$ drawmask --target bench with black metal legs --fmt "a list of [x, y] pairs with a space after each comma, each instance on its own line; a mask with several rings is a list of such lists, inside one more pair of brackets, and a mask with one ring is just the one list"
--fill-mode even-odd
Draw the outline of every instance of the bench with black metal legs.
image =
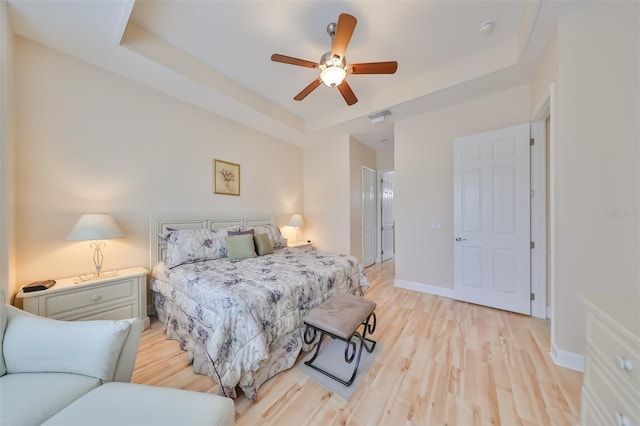
[[[314, 354], [310, 360], [304, 361], [306, 365], [318, 371], [347, 386], [353, 384], [359, 365], [363, 348], [371, 353], [374, 349], [377, 342], [366, 337], [367, 333], [372, 334], [376, 328], [375, 302], [362, 297], [346, 294], [336, 295], [310, 311], [304, 320], [306, 327], [304, 333], [304, 340], [306, 344], [310, 344], [316, 340], [318, 332], [320, 336]], [[313, 364], [319, 353], [325, 335], [345, 342], [344, 360], [350, 364], [355, 361], [353, 372], [350, 378], [346, 380], [337, 377], [331, 373]], [[361, 334], [358, 330], [361, 325], [363, 329]]]

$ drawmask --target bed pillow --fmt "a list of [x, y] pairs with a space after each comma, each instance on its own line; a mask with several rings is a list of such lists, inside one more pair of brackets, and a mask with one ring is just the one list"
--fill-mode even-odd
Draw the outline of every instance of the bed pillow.
[[169, 269], [182, 264], [222, 258], [226, 256], [227, 252], [225, 239], [228, 231], [227, 229], [214, 230], [206, 229], [186, 229], [182, 230], [175, 230], [168, 233], [167, 240], [167, 248], [165, 258], [165, 264]]
[[283, 237], [280, 231], [279, 227], [271, 224], [265, 225], [259, 225], [254, 227], [255, 234], [267, 234], [271, 241], [273, 248], [277, 249], [286, 247], [286, 241]]
[[228, 231], [228, 235], [240, 235], [249, 234], [253, 235], [254, 233], [254, 229], [246, 229], [244, 230], [230, 230]]
[[258, 256], [261, 256], [274, 253], [273, 246], [269, 237], [267, 234], [257, 234], [253, 236], [255, 245]]
[[227, 253], [227, 258], [236, 260], [239, 259], [252, 258], [257, 256], [255, 251], [254, 240], [254, 236], [250, 234], [243, 234], [241, 235], [230, 235], [226, 237]]

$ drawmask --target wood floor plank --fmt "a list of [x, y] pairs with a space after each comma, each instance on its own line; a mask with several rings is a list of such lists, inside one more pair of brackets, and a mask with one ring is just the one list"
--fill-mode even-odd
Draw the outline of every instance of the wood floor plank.
[[[549, 356], [549, 322], [538, 319], [394, 287], [394, 262], [387, 261], [365, 269], [371, 286], [365, 296], [377, 302], [378, 323], [373, 338], [382, 342], [381, 351], [351, 398], [347, 401], [329, 391], [294, 368], [279, 374], [260, 388], [257, 402], [248, 401], [242, 393], [236, 400], [236, 425], [369, 425], [373, 424], [396, 425], [566, 425], [578, 423], [582, 374], [556, 366]], [[152, 318], [151, 327], [143, 332], [132, 382], [212, 393], [217, 393], [218, 387], [210, 378], [193, 373], [186, 354], [176, 341], [166, 340], [162, 323]]]

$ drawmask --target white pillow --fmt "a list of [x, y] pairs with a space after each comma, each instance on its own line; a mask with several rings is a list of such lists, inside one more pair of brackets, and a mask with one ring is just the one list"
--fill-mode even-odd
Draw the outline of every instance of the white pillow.
[[59, 321], [37, 317], [17, 316], [10, 316], [4, 335], [3, 348], [7, 373], [50, 372], [79, 374], [98, 378], [108, 382], [112, 380], [117, 362], [131, 325], [126, 321]]
[[226, 243], [227, 229], [221, 229], [213, 230], [207, 229], [183, 229], [169, 232], [167, 238], [167, 248], [165, 258], [165, 265], [170, 268], [186, 263], [190, 263], [207, 260], [213, 260], [227, 256]]

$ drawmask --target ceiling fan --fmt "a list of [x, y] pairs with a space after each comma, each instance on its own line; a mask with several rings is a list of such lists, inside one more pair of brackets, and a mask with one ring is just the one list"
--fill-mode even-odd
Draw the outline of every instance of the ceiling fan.
[[354, 105], [358, 100], [346, 79], [347, 74], [394, 74], [397, 69], [397, 61], [350, 64], [346, 62], [345, 53], [357, 22], [356, 18], [348, 14], [344, 13], [339, 16], [338, 23], [330, 23], [327, 27], [327, 32], [332, 39], [332, 50], [322, 55], [319, 63], [309, 61], [279, 54], [272, 54], [271, 61], [311, 68], [320, 70], [320, 76], [295, 96], [294, 100], [301, 101], [314, 90], [323, 83], [330, 87], [337, 87], [348, 105]]

